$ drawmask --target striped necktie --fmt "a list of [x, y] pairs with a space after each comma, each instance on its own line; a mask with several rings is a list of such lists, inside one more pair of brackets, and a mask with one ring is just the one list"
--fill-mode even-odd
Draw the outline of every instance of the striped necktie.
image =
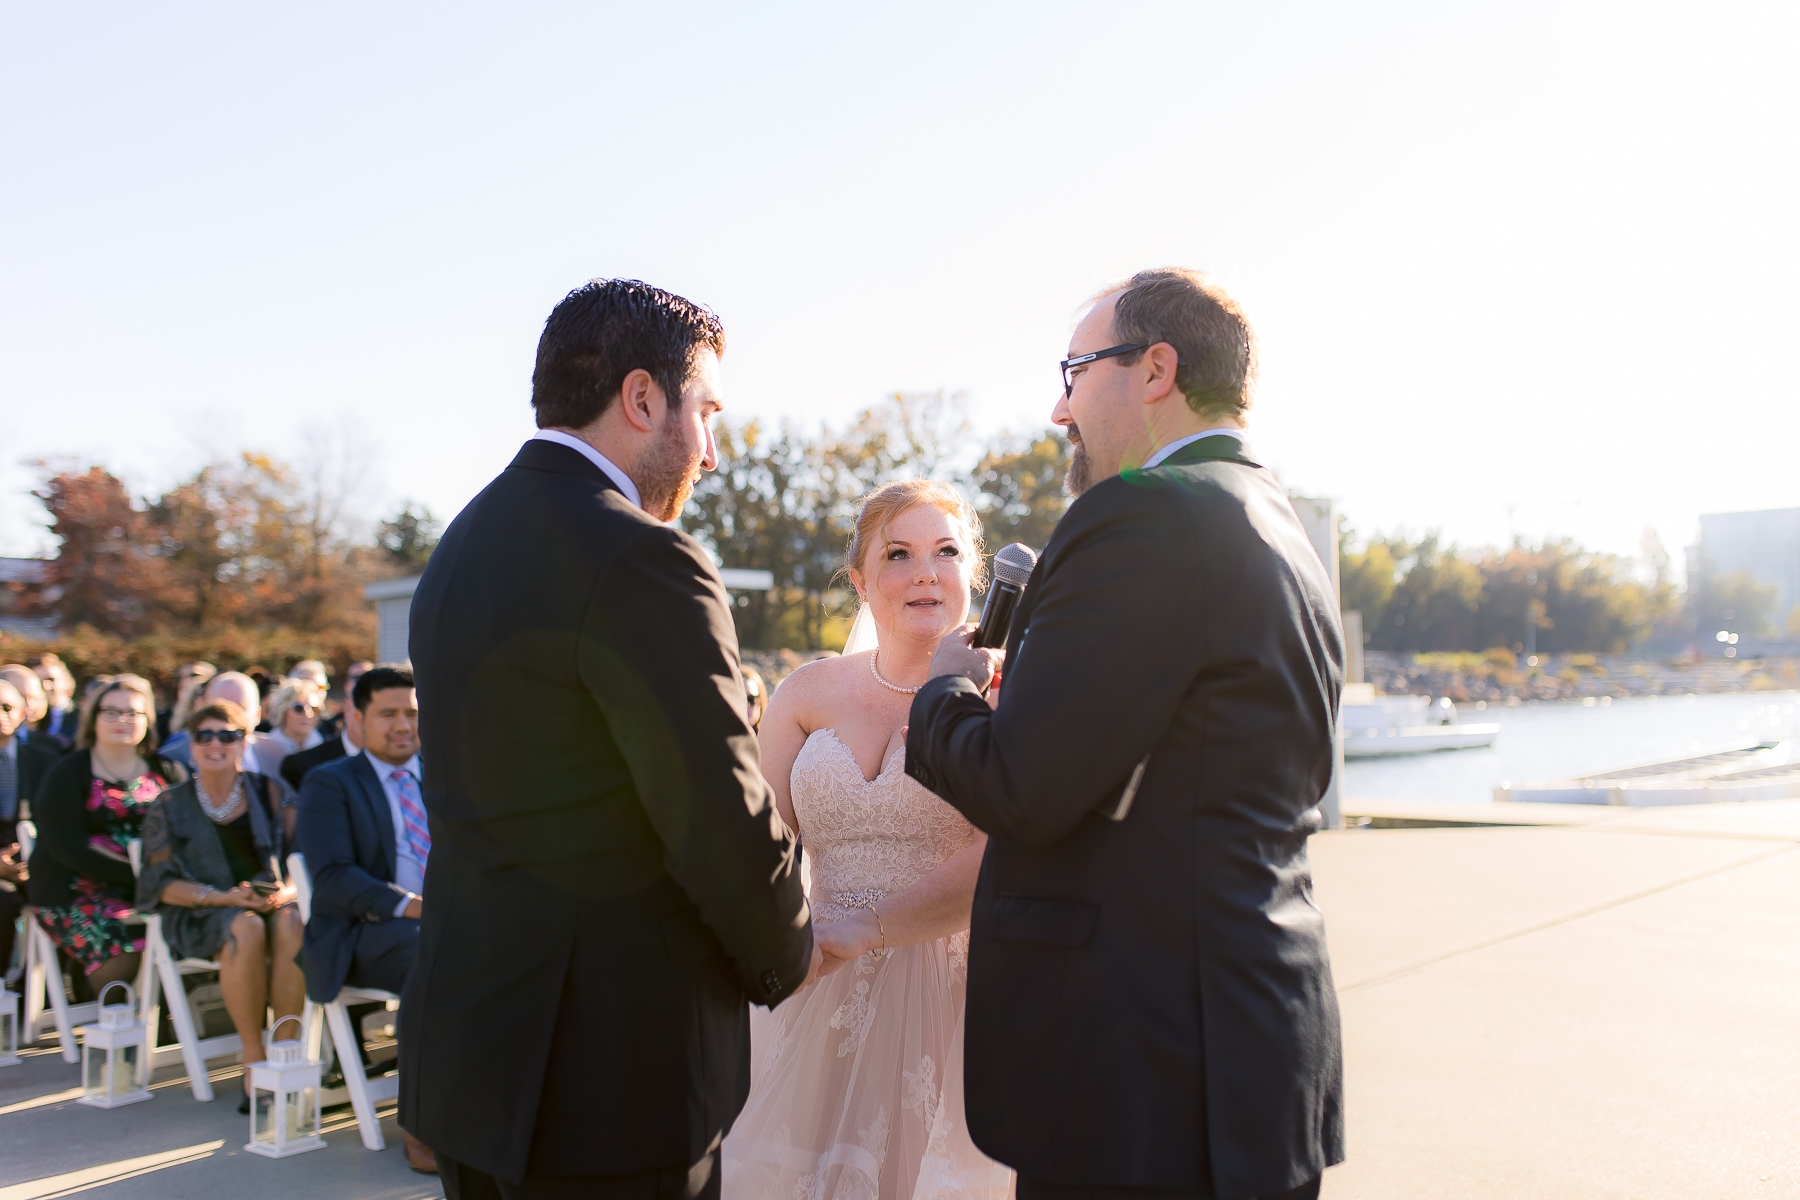
[[413, 775], [402, 767], [391, 771], [390, 777], [395, 783], [404, 824], [413, 857], [419, 862], [422, 872], [428, 858], [431, 842], [426, 814], [422, 806], [416, 781]]

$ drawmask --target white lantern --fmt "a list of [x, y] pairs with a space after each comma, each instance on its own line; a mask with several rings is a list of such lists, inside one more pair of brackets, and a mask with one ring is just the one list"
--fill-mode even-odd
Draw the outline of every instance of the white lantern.
[[21, 1060], [18, 1054], [19, 1045], [17, 995], [0, 986], [0, 1066], [20, 1065]]
[[[151, 1099], [152, 1095], [147, 1088], [148, 1064], [145, 1022], [137, 1020], [135, 996], [130, 984], [116, 980], [101, 991], [98, 1023], [80, 1027], [83, 1043], [83, 1093], [79, 1103], [102, 1108], [111, 1108]], [[108, 1006], [105, 996], [115, 986], [125, 988], [126, 1003]]]
[[271, 1029], [266, 1061], [250, 1064], [251, 1091], [250, 1140], [244, 1150], [275, 1159], [326, 1147], [320, 1132], [321, 1062], [306, 1058], [301, 1040], [279, 1041], [272, 1036], [282, 1024], [292, 1020], [299, 1028], [299, 1017], [291, 1016], [279, 1018]]

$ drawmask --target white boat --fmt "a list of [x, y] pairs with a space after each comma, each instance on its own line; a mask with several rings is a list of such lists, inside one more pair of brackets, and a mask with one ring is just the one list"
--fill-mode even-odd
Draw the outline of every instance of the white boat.
[[1346, 760], [1421, 754], [1449, 750], [1486, 748], [1496, 741], [1500, 726], [1495, 723], [1466, 724], [1458, 722], [1455, 704], [1446, 696], [1435, 701], [1429, 696], [1376, 696], [1367, 685], [1351, 685], [1345, 689], [1345, 703], [1340, 707], [1339, 728]]
[[1494, 790], [1494, 800], [1539, 803], [1586, 804], [1641, 807], [1800, 798], [1800, 759], [1790, 741], [1763, 741], [1725, 747], [1682, 758], [1627, 767], [1570, 780], [1516, 784], [1504, 783]]

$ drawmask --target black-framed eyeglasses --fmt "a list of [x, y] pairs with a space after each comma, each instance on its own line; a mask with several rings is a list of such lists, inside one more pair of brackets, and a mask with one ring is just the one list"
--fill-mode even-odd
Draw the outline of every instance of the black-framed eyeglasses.
[[232, 745], [244, 740], [245, 736], [244, 731], [236, 729], [215, 730], [211, 729], [202, 729], [193, 733], [192, 740], [195, 744], [205, 745], [217, 741], [223, 745]]
[[1133, 353], [1147, 349], [1150, 343], [1131, 343], [1117, 346], [1063, 360], [1060, 364], [1062, 376], [1065, 387], [1065, 399], [1072, 394], [1073, 378], [1071, 370], [1100, 360]]

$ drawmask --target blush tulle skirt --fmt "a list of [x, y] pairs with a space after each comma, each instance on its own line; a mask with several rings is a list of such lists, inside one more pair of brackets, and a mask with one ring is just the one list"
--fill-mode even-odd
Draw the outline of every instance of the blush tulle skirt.
[[983, 1155], [969, 1139], [963, 1108], [963, 1027], [967, 954], [967, 932], [948, 938], [871, 953], [816, 981], [771, 1011], [752, 1008], [752, 1083], [750, 1096], [723, 1147], [723, 1200], [1009, 1200], [1013, 1193], [1013, 1172]]

